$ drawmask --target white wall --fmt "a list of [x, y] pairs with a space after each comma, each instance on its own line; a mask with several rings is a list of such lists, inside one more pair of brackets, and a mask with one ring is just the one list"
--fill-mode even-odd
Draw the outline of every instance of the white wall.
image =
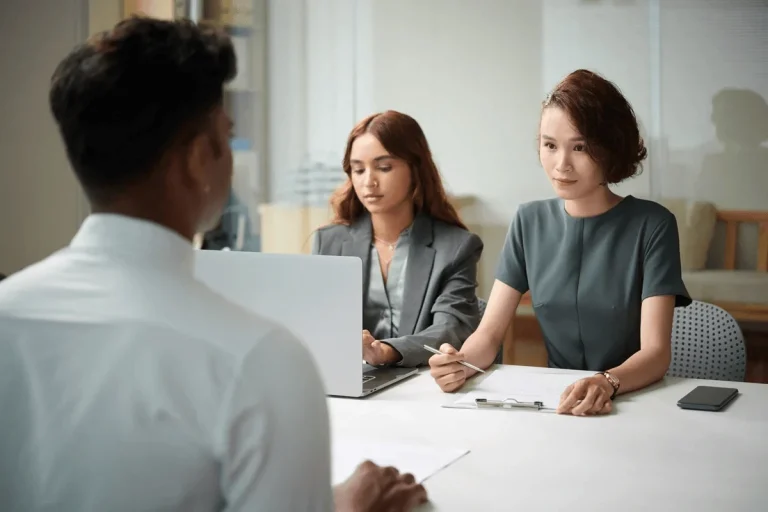
[[483, 239], [486, 246], [480, 268], [481, 294], [487, 294], [508, 223], [520, 202], [547, 197], [551, 190], [538, 164], [535, 139], [541, 101], [544, 90], [541, 53], [542, 11], [536, 2], [441, 0], [389, 0], [373, 2], [371, 39], [372, 43], [372, 111], [394, 109], [408, 113], [417, 119], [426, 133], [449, 193], [475, 196], [477, 205], [465, 210], [464, 218]]
[[0, 273], [12, 273], [64, 246], [75, 232], [83, 214], [82, 196], [67, 162], [63, 146], [49, 110], [47, 97], [50, 78], [57, 64], [67, 51], [83, 38], [85, 15], [84, 4], [78, 0], [3, 0], [0, 4], [0, 33], [5, 43], [0, 48], [0, 114], [0, 227]]
[[[663, 175], [663, 194], [697, 198], [715, 202], [720, 207], [738, 209], [768, 209], [768, 103], [768, 16], [768, 3], [764, 0], [733, 0], [726, 2], [711, 0], [679, 0], [661, 4], [661, 34], [664, 51], [661, 63], [662, 75], [662, 120], [667, 170]], [[724, 103], [725, 109], [720, 121], [731, 134], [717, 134], [713, 114], [713, 100], [717, 93], [728, 88], [737, 89]], [[742, 138], [759, 132], [763, 133], [763, 148]]]
[[339, 164], [343, 153], [345, 139], [355, 120], [356, 56], [356, 36], [357, 0], [268, 0], [268, 155], [267, 162], [270, 200], [274, 202], [289, 202], [298, 200], [294, 192], [294, 173], [304, 161], [320, 162], [328, 165]]

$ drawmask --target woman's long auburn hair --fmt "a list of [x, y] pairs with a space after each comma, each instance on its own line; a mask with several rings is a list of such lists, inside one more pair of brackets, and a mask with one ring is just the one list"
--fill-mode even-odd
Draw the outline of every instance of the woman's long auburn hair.
[[343, 169], [348, 178], [346, 182], [338, 188], [331, 199], [334, 216], [332, 223], [337, 224], [349, 225], [355, 222], [365, 210], [354, 190], [351, 179], [351, 170], [350, 157], [352, 145], [356, 138], [366, 133], [372, 133], [391, 155], [406, 162], [411, 170], [412, 184], [412, 197], [415, 213], [423, 213], [444, 222], [467, 230], [453, 205], [449, 202], [437, 167], [433, 160], [427, 140], [419, 124], [411, 116], [392, 110], [371, 115], [359, 122], [353, 129], [349, 135], [343, 160]]

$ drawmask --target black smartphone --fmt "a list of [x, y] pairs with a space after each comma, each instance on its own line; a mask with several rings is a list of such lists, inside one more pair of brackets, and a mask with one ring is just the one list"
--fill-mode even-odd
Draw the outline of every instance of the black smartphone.
[[720, 411], [734, 399], [738, 394], [738, 389], [733, 388], [706, 386], [698, 386], [678, 401], [677, 405], [684, 409], [688, 409], [706, 411]]

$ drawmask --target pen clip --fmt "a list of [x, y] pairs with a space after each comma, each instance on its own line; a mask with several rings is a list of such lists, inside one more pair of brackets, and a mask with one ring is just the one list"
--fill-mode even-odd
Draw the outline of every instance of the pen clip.
[[488, 407], [491, 408], [532, 408], [540, 411], [544, 406], [543, 402], [539, 401], [529, 402], [522, 402], [512, 398], [507, 398], [503, 400], [491, 400], [483, 398], [476, 398], [475, 403], [478, 408]]

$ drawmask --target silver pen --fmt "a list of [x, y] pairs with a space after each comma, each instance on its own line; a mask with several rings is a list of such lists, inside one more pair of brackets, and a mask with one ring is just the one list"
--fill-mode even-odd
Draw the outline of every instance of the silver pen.
[[[470, 363], [463, 361], [458, 361], [458, 363], [475, 371], [481, 373], [486, 373], [485, 371]], [[448, 355], [434, 348], [427, 345], [423, 345], [423, 348], [432, 353], [439, 355]]]

